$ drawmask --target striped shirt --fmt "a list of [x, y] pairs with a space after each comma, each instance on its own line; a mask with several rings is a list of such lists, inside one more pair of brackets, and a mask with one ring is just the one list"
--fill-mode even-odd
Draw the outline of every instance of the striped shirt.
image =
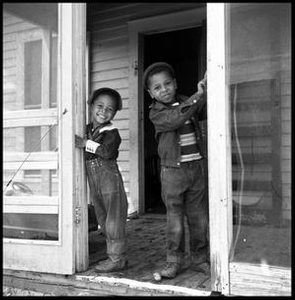
[[199, 149], [197, 143], [195, 132], [191, 121], [189, 120], [185, 122], [185, 123], [180, 129], [180, 139], [181, 153], [180, 162], [186, 162], [201, 159], [202, 157], [199, 151]]

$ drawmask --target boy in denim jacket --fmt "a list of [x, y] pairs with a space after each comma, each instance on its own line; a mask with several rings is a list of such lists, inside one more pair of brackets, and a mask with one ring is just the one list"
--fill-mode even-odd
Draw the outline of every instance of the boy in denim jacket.
[[75, 134], [75, 146], [79, 148], [85, 148], [86, 169], [91, 192], [94, 198], [94, 208], [97, 220], [106, 238], [107, 250], [108, 259], [102, 261], [94, 267], [97, 272], [109, 272], [121, 270], [127, 268], [127, 261], [125, 253], [126, 249], [126, 240], [125, 229], [127, 217], [127, 199], [124, 188], [121, 174], [116, 161], [121, 140], [118, 130], [111, 122], [117, 111], [122, 109], [122, 102], [120, 94], [115, 90], [108, 88], [102, 88], [94, 91], [88, 102], [91, 107], [92, 121], [86, 127], [86, 139]]
[[208, 241], [207, 237], [208, 225], [208, 202], [205, 192], [203, 157], [198, 144], [202, 138], [200, 127], [198, 121], [206, 118], [206, 97], [205, 93], [206, 83], [206, 77], [198, 83], [198, 90], [191, 98], [176, 93], [177, 85], [173, 68], [165, 62], [157, 62], [148, 67], [145, 71], [143, 76], [144, 86], [153, 100], [150, 109], [149, 116], [155, 127], [158, 150], [161, 161], [161, 172], [162, 198], [167, 210], [167, 264], [160, 273], [162, 277], [173, 278], [177, 275], [184, 260], [185, 250], [185, 238], [184, 219], [186, 215], [189, 231], [190, 240], [189, 242], [192, 265], [198, 272], [208, 268]]

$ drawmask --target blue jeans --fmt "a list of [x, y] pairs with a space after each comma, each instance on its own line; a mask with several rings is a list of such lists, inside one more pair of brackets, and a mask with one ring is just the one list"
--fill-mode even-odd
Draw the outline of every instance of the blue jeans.
[[113, 258], [119, 258], [125, 254], [126, 250], [126, 238], [125, 229], [127, 217], [127, 209], [128, 207], [126, 194], [124, 188], [122, 177], [115, 160], [105, 160], [95, 159], [86, 161], [86, 167], [89, 184], [94, 203], [94, 208], [97, 220], [102, 230], [106, 237], [107, 249], [107, 254]]
[[166, 206], [167, 212], [167, 262], [175, 262], [182, 263], [185, 252], [185, 241], [184, 218], [186, 215], [189, 232], [189, 241], [191, 257], [197, 262], [203, 262], [207, 259], [209, 250], [208, 235], [208, 200], [205, 192], [204, 171], [203, 160], [196, 160], [194, 161], [182, 163], [180, 168], [176, 168], [161, 166], [162, 198]]

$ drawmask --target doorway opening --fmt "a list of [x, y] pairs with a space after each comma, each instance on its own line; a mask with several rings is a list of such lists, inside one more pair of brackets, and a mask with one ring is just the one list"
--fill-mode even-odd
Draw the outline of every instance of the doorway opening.
[[[174, 68], [178, 87], [178, 93], [189, 96], [196, 92], [197, 88], [197, 83], [200, 79], [200, 62], [199, 58], [201, 46], [202, 26], [180, 30], [148, 35], [144, 35], [144, 69], [154, 62], [161, 61], [169, 63]], [[144, 155], [144, 181], [145, 213], [166, 213], [166, 209], [161, 197], [160, 168], [160, 159], [158, 155], [154, 126], [149, 118], [149, 107], [152, 101], [148, 93], [144, 91], [143, 115], [144, 137], [143, 143]]]

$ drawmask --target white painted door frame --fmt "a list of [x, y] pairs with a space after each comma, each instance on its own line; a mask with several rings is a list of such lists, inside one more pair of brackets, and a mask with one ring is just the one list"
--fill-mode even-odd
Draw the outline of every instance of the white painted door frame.
[[[58, 160], [59, 180], [59, 197], [45, 197], [48, 204], [42, 207], [39, 202], [32, 202], [30, 206], [11, 205], [11, 198], [4, 202], [4, 211], [9, 212], [13, 209], [25, 213], [39, 213], [41, 206], [43, 214], [52, 209], [59, 215], [58, 241], [19, 239], [3, 239], [3, 268], [30, 271], [61, 274], [70, 274], [87, 269], [88, 265], [88, 226], [86, 192], [85, 185], [86, 183], [82, 152], [74, 147], [74, 133], [84, 134], [83, 126], [85, 122], [85, 72], [86, 18], [86, 4], [58, 3], [58, 10], [58, 98], [57, 117], [62, 116], [59, 120], [58, 128], [59, 144]], [[21, 203], [20, 196], [17, 202]]]

